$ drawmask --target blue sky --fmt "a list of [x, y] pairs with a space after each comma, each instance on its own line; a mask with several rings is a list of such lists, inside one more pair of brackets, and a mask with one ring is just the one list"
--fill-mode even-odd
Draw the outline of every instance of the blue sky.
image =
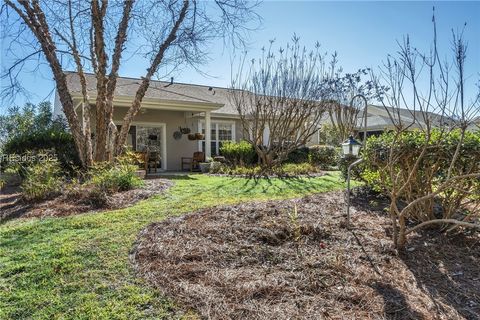
[[[480, 2], [419, 2], [415, 1], [405, 2], [365, 2], [361, 1], [347, 2], [301, 1], [265, 1], [258, 9], [259, 15], [263, 17], [262, 27], [250, 35], [250, 47], [247, 55], [252, 58], [259, 57], [261, 46], [267, 46], [270, 39], [275, 39], [278, 45], [283, 45], [290, 40], [294, 33], [301, 37], [302, 44], [312, 48], [316, 41], [321, 43], [323, 50], [330, 52], [338, 51], [340, 63], [346, 72], [354, 71], [360, 67], [378, 67], [389, 53], [395, 53], [398, 47], [396, 41], [409, 34], [413, 45], [421, 50], [428, 50], [432, 37], [432, 7], [435, 7], [440, 48], [444, 55], [449, 54], [451, 43], [451, 29], [461, 29], [466, 21], [465, 37], [468, 41], [468, 51], [469, 61], [466, 72], [471, 80], [480, 78]], [[208, 77], [188, 68], [174, 73], [175, 81], [220, 86], [228, 86], [231, 78], [231, 53], [220, 41], [211, 46], [210, 62], [201, 68]], [[22, 83], [33, 92], [29, 100], [35, 103], [47, 98], [52, 99], [53, 95], [49, 96], [54, 86], [47, 68], [35, 75], [27, 74], [22, 76]], [[146, 64], [142, 61], [134, 58], [124, 63], [121, 69], [121, 75], [135, 77], [140, 76], [145, 73]], [[26, 99], [20, 96], [15, 103], [22, 104]]]

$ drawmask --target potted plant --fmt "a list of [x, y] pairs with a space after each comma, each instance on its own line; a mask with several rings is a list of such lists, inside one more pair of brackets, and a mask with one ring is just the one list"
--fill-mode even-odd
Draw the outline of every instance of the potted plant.
[[196, 135], [197, 134], [188, 134], [188, 140], [194, 141], [192, 140], [197, 140]]
[[200, 162], [199, 165], [200, 169], [202, 173], [207, 173], [209, 172], [212, 160], [212, 158], [208, 157], [206, 158], [206, 162]]
[[203, 140], [204, 138], [204, 134], [200, 133], [195, 133], [196, 140]]

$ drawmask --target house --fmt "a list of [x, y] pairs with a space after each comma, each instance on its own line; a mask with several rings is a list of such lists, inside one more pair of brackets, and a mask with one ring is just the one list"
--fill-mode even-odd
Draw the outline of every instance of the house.
[[[394, 129], [396, 123], [401, 122], [404, 126], [408, 126], [411, 129], [426, 128], [425, 120], [426, 122], [425, 116], [436, 127], [444, 126], [449, 124], [449, 119], [433, 112], [425, 112], [417, 111], [401, 108], [396, 108], [373, 105], [368, 105], [367, 112], [367, 136], [381, 134], [382, 132]], [[356, 131], [363, 140], [363, 133], [365, 130], [365, 119], [363, 116], [363, 110], [361, 110], [357, 120]], [[394, 121], [391, 120], [393, 116]]]
[[468, 130], [473, 132], [474, 131], [480, 130], [480, 116], [478, 117], [476, 117], [472, 122], [467, 129]]
[[[219, 154], [219, 149], [224, 141], [240, 141], [243, 137], [243, 130], [238, 112], [229, 99], [229, 89], [225, 88], [173, 82], [173, 77], [171, 81], [151, 81], [150, 86], [142, 102], [142, 107], [132, 123], [126, 143], [135, 151], [144, 151], [148, 148], [158, 150], [161, 157], [161, 170], [181, 170], [181, 157], [191, 157], [195, 151], [202, 151], [209, 157]], [[113, 120], [117, 127], [121, 125], [123, 118], [131, 104], [132, 98], [140, 84], [141, 80], [136, 78], [118, 77], [114, 98], [114, 111]], [[382, 106], [368, 105], [367, 128], [368, 134], [377, 134], [394, 127], [386, 109]], [[78, 75], [74, 72], [66, 72], [67, 82], [75, 104], [79, 107], [82, 100], [81, 87]], [[405, 109], [401, 109], [401, 119], [407, 123], [415, 123], [413, 127], [422, 125], [421, 116], [413, 113]], [[86, 74], [87, 86], [89, 93], [90, 101], [96, 101], [96, 80], [94, 74]], [[202, 133], [205, 137], [201, 140], [189, 140], [186, 134], [180, 134], [181, 128], [188, 128], [193, 133]], [[54, 105], [55, 116], [63, 114], [59, 98], [57, 93]], [[362, 135], [364, 129], [361, 111], [356, 131]], [[321, 143], [320, 134], [315, 134], [306, 145]], [[263, 141], [269, 141], [268, 127], [264, 134]], [[440, 116], [432, 114], [434, 119], [440, 120]], [[323, 121], [330, 121], [327, 115]], [[96, 127], [92, 123], [92, 131]], [[81, 114], [80, 108], [76, 111]]]
[[[161, 156], [161, 169], [166, 170], [181, 170], [181, 157], [191, 157], [195, 151], [204, 151], [207, 157], [213, 156], [218, 154], [223, 141], [240, 141], [243, 135], [239, 115], [234, 105], [230, 103], [228, 96], [229, 89], [223, 88], [173, 82], [175, 81], [151, 81], [150, 86], [142, 102], [142, 107], [132, 123], [127, 141], [128, 145], [135, 151], [144, 151], [148, 147], [158, 149]], [[140, 84], [141, 79], [122, 77], [118, 77], [114, 98], [114, 111], [113, 120], [116, 125], [121, 125], [123, 118], [131, 104], [132, 98]], [[82, 101], [80, 80], [75, 72], [66, 72], [67, 83], [74, 100], [75, 105], [80, 106]], [[89, 93], [90, 101], [96, 101], [96, 80], [94, 74], [86, 74], [87, 86]], [[204, 139], [192, 141], [188, 139], [186, 134], [179, 135], [180, 128], [189, 128], [192, 133], [204, 133]], [[63, 114], [60, 101], [57, 94], [54, 105], [54, 113], [58, 115]]]

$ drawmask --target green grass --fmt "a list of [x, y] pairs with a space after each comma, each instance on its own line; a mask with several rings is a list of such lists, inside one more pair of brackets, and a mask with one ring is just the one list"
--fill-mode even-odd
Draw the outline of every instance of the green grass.
[[210, 206], [248, 201], [289, 198], [341, 188], [345, 186], [337, 173], [331, 173], [325, 176], [316, 178], [256, 180], [198, 175], [176, 178], [174, 186], [166, 193], [141, 202], [130, 208], [100, 213], [91, 213], [63, 218], [31, 219], [12, 220], [0, 225], [0, 319], [154, 319], [171, 318], [175, 308], [172, 302], [162, 297], [157, 291], [150, 288], [134, 275], [128, 260], [128, 255], [139, 231], [149, 223]]

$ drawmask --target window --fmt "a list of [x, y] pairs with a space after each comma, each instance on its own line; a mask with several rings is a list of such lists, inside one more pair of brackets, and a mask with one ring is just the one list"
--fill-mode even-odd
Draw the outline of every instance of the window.
[[[219, 155], [219, 150], [222, 145], [222, 141], [228, 141], [235, 140], [235, 122], [215, 122], [211, 121], [211, 156]], [[200, 120], [199, 125], [199, 131], [205, 135], [205, 122]], [[199, 141], [199, 147], [201, 151], [205, 152], [205, 140]]]

